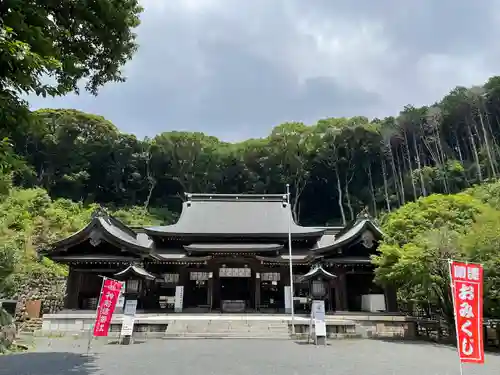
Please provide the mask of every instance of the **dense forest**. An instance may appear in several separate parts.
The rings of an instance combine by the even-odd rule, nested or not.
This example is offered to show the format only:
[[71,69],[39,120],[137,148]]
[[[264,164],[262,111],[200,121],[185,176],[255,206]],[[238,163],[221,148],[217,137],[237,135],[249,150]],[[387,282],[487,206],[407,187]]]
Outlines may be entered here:
[[344,224],[354,218],[359,211],[367,207],[375,217],[384,211],[391,211],[422,196],[438,193],[455,193],[481,182],[496,178],[500,170],[500,77],[492,77],[484,86],[472,88],[457,87],[439,102],[427,107],[416,108],[408,105],[398,116],[372,120],[362,117],[321,119],[311,127],[301,123],[286,123],[276,126],[266,138],[248,140],[238,143],[226,143],[204,133],[164,132],[151,139],[139,140],[133,135],[121,133],[116,126],[102,117],[73,110],[40,110],[32,113],[32,120],[0,135],[11,140],[14,152],[24,161],[24,167],[15,172],[15,184],[25,187],[42,187],[53,197],[64,197],[74,201],[93,202],[115,206],[139,206],[178,213],[184,192],[247,193],[284,193],[286,183],[290,183],[295,219],[303,225],[331,225]]

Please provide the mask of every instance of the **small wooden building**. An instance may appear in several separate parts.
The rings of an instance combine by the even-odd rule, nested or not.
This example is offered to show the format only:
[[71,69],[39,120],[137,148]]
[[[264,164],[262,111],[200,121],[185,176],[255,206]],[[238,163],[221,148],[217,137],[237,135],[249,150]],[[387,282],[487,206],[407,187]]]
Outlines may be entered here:
[[326,312],[367,310],[362,301],[368,296],[376,295],[385,301],[382,311],[396,312],[395,291],[382,289],[373,283],[373,268],[369,256],[375,253],[383,233],[368,216],[362,216],[345,228],[302,227],[295,223],[285,195],[254,195],[186,194],[182,212],[176,224],[156,227],[130,228],[101,209],[95,212],[89,224],[83,229],[43,250],[41,254],[57,262],[69,265],[69,272],[65,305],[68,310],[88,310],[95,309],[101,286],[102,276],[141,279],[137,309],[146,312],[243,312],[282,313],[290,311],[290,290],[288,234],[291,227],[292,254],[295,312],[308,312],[309,283],[301,282],[302,276],[318,265],[336,277],[329,281],[326,302]]

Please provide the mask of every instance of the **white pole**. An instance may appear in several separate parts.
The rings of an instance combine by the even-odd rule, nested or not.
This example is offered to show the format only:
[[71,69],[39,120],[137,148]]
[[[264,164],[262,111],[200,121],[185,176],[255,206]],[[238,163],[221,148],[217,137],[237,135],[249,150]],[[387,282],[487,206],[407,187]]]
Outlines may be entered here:
[[449,273],[450,279],[451,295],[453,306],[455,325],[456,334],[457,346],[457,352],[459,359],[459,363],[460,375],[463,375],[463,367],[462,362],[460,356],[460,351],[459,347],[460,345],[458,328],[459,330],[458,324],[458,320],[456,312],[455,297],[455,286],[453,282],[452,273],[452,260],[448,258],[448,263]]
[[290,214],[288,222],[288,239],[289,261],[290,286],[291,312],[291,321],[292,335],[295,335],[294,312],[294,287],[293,278],[292,255],[292,243],[291,234],[292,220],[293,218],[292,213],[292,209],[290,205],[290,185],[286,183],[287,199],[287,205],[290,210]]

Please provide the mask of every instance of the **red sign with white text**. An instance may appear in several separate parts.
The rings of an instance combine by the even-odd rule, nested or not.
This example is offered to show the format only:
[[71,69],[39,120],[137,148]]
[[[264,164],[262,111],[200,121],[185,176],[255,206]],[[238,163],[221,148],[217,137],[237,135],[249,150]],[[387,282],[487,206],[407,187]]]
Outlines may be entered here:
[[105,278],[103,282],[102,288],[94,326],[93,335],[96,336],[107,336],[115,307],[122,287],[122,282],[111,279]]
[[457,334],[457,343],[459,356],[462,363],[484,363],[483,328],[483,265],[451,261],[450,265],[451,279],[451,285],[453,294]]

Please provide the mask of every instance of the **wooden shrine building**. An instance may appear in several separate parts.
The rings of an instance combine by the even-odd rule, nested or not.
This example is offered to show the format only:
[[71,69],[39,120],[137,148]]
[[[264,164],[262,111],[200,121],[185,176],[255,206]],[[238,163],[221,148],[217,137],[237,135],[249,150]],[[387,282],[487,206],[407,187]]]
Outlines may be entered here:
[[102,210],[97,210],[85,228],[41,251],[42,255],[69,266],[69,270],[65,308],[69,310],[95,310],[103,276],[128,280],[138,285],[138,310],[145,312],[243,312],[282,313],[290,311],[290,291],[288,233],[291,226],[292,256],[295,312],[308,312],[309,284],[301,281],[303,276],[318,266],[335,276],[328,283],[326,306],[327,312],[368,310],[367,296],[378,296],[378,311],[396,312],[395,292],[382,289],[373,283],[373,268],[369,256],[375,253],[383,232],[365,215],[345,228],[323,228],[298,226],[292,219],[292,214],[285,195],[247,195],[187,194],[178,223],[172,225],[132,229]]

